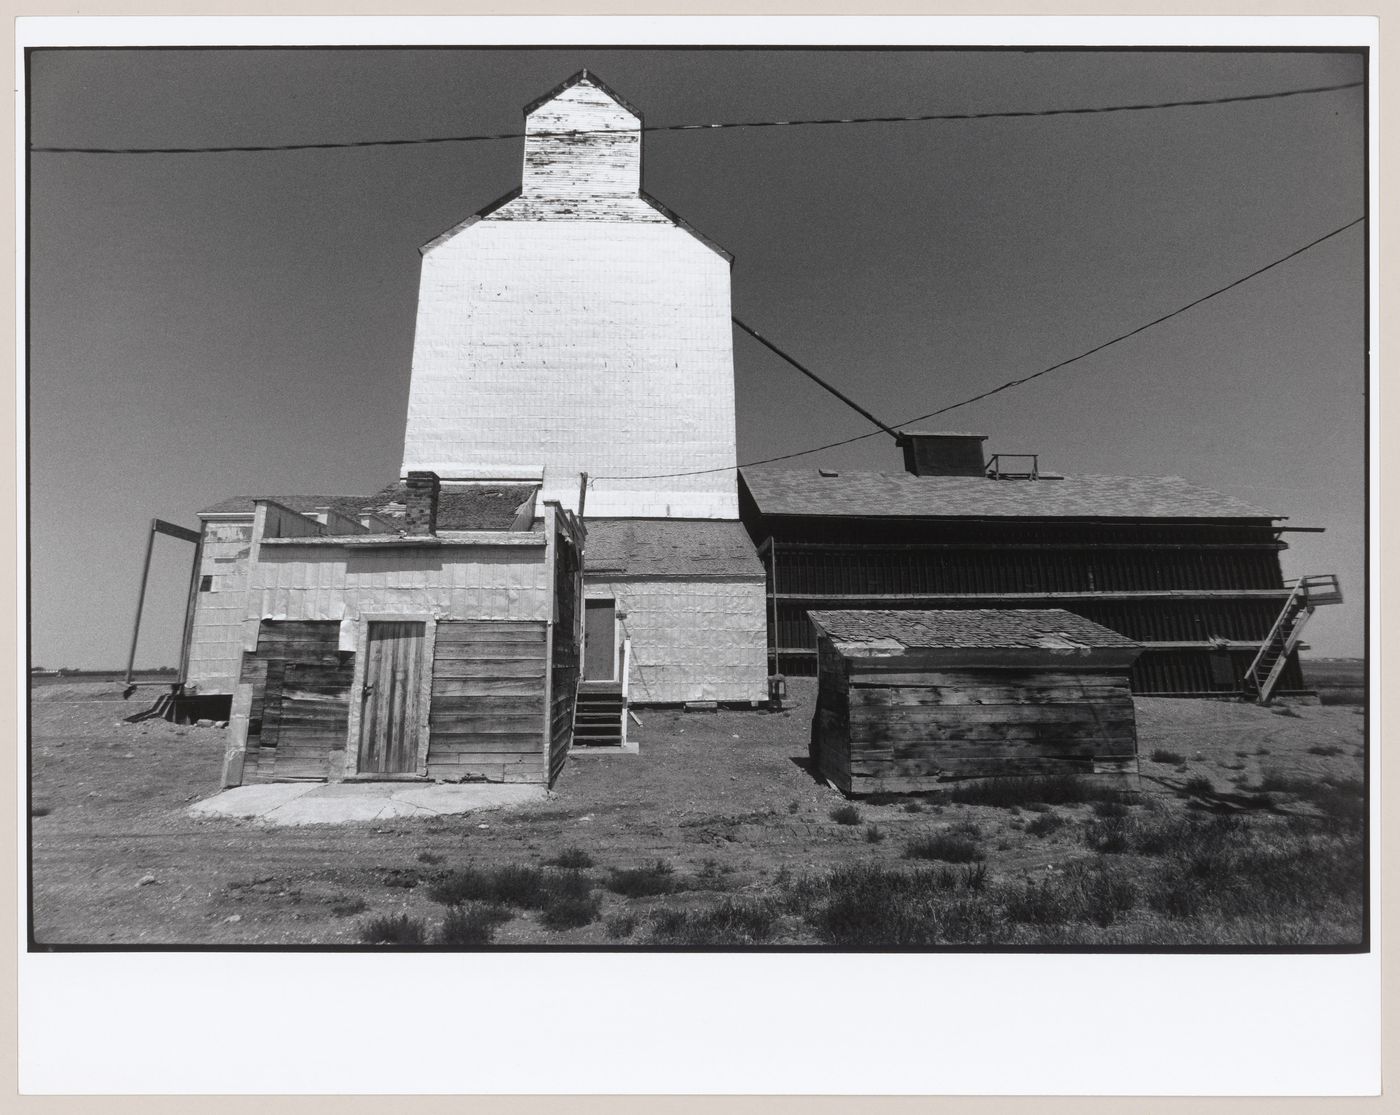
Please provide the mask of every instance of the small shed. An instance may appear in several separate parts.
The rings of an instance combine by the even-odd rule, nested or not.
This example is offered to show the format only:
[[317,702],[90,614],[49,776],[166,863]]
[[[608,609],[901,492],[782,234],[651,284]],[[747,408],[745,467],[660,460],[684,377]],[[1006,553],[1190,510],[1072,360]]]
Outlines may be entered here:
[[1062,609],[961,609],[922,611],[859,610],[810,612],[818,643],[819,690],[810,747],[813,769],[847,794],[928,791],[955,779],[1069,774],[1104,777],[1136,789],[1138,769],[1136,726],[1128,674],[1142,647],[1115,632]]

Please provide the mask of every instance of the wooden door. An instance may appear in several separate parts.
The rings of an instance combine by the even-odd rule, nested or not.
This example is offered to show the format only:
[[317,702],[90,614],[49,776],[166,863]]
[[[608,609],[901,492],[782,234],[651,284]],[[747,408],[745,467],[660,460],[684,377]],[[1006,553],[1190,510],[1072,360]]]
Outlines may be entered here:
[[420,708],[425,624],[421,622],[369,622],[362,700],[358,771],[363,774],[403,774],[416,772],[420,726]]
[[616,631],[615,600],[586,600],[585,605],[585,638],[583,679],[590,681],[615,681]]

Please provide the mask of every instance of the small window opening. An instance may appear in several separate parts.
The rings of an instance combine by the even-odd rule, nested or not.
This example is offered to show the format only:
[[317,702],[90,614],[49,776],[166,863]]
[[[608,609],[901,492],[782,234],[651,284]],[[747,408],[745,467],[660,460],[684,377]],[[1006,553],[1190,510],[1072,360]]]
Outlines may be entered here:
[[207,592],[212,590],[212,575],[203,575],[200,580],[199,591],[202,592]]

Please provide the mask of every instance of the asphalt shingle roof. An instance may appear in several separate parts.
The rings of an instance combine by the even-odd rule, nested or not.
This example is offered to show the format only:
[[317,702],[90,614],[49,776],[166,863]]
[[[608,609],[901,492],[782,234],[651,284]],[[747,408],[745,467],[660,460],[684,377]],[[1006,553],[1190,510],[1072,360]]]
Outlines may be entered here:
[[952,476],[937,477],[839,470],[835,476],[821,476],[817,469],[796,470],[749,467],[739,473],[762,514],[775,515],[887,517],[1061,518],[1282,519],[1280,515],[1175,477],[1120,477],[1091,475],[1039,480],[996,480],[980,477]]
[[716,575],[763,574],[763,568],[752,542],[742,525],[735,521],[707,520],[631,520],[586,519],[585,568],[588,573],[615,573],[619,575]]
[[1064,648],[1068,645],[1098,648],[1119,647],[1130,648],[1140,645],[1114,631],[1062,609],[965,609],[913,611],[865,610],[811,611],[809,617],[838,644],[893,640],[907,647],[964,649]]

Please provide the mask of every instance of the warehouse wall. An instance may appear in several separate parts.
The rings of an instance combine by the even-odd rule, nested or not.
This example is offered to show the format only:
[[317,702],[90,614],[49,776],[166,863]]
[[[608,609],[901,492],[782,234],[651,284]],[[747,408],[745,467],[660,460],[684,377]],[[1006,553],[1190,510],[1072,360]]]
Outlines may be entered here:
[[761,580],[687,580],[649,579],[605,581],[589,578],[585,590],[586,599],[616,598],[623,634],[631,640],[629,699],[637,704],[701,701],[761,701],[767,698],[764,604],[764,586]]
[[213,521],[204,523],[199,577],[209,577],[209,589],[197,593],[188,654],[186,683],[207,694],[231,694],[241,668],[242,637],[252,532],[251,516],[243,522]]

